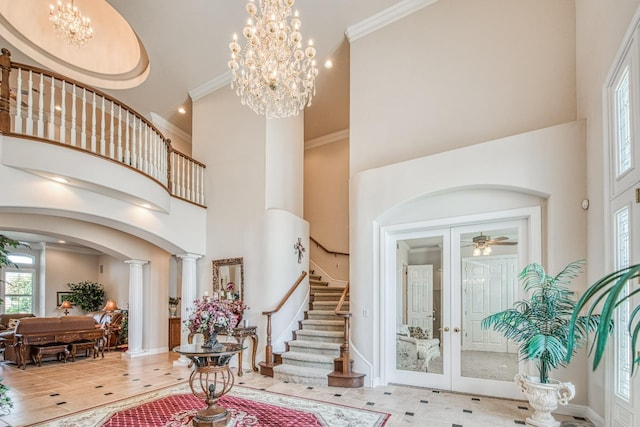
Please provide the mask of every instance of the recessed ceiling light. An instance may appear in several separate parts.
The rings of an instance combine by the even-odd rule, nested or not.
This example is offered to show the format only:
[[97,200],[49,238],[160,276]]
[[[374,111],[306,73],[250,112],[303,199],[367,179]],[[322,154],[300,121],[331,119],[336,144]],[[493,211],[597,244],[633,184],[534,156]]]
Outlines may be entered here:
[[64,240],[58,240],[58,243],[60,244],[64,244],[67,242]]
[[62,109],[63,108],[59,105],[55,105],[54,109],[57,111],[61,111]]
[[142,205],[141,203],[141,207],[148,209],[151,209],[152,207],[151,205],[147,203],[143,203]]
[[52,180],[53,180],[60,183],[68,183],[70,182],[66,179],[62,177],[53,177]]
[[324,66],[327,69],[331,69],[333,67],[333,63],[331,59],[325,61]]
[[184,114],[186,113],[186,111],[184,107],[180,107],[178,110],[179,113]]

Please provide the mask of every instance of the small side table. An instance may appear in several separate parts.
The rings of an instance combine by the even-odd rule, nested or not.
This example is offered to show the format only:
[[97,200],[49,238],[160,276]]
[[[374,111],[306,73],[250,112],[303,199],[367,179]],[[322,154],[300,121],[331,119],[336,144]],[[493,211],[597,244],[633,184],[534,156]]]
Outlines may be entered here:
[[[258,372],[258,369],[256,365],[256,356],[258,344],[257,326],[238,326],[229,333],[228,334],[222,333],[218,333],[219,336],[224,335],[233,337],[242,347],[244,350],[244,341],[248,336],[252,341],[252,357],[251,361],[252,365],[252,370]],[[242,370],[243,362],[243,351],[238,352],[238,369],[237,376],[241,377],[243,374]]]
[[207,407],[198,411],[192,421],[194,427],[225,427],[232,415],[223,407],[217,404],[219,398],[230,391],[234,384],[234,376],[228,365],[231,358],[234,354],[240,353],[244,349],[238,344],[229,343],[224,345],[219,349],[205,348],[200,344],[189,344],[176,347],[172,350],[185,356],[192,360],[193,369],[190,375],[189,382],[192,393],[197,397],[204,400]]

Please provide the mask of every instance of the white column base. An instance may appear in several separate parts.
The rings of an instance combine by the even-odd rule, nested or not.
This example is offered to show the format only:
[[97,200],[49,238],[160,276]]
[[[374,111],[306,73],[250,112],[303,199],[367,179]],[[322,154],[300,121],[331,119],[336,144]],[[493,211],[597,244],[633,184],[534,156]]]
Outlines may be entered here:
[[149,355],[149,353],[143,350],[137,350],[139,351],[134,351],[132,352],[128,351],[122,354],[124,355],[121,355],[125,358],[130,358],[128,359],[134,358],[141,357]]
[[191,361],[186,356],[182,355],[181,355],[179,359],[178,359],[173,362],[173,366],[188,366]]

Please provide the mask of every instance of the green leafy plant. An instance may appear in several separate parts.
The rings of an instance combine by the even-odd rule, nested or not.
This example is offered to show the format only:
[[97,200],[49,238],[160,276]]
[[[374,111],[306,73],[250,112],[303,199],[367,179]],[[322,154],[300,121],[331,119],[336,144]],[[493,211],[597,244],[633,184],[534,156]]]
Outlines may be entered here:
[[[613,323],[615,312],[622,305],[628,304],[629,319],[626,325],[618,325],[628,329],[631,338],[632,364],[632,373],[640,363],[640,357],[635,351],[638,347],[638,340],[640,336],[640,304],[633,305],[633,297],[640,292],[640,263],[613,272],[601,278],[588,288],[576,304],[570,321],[569,336],[570,340],[581,334],[580,327],[580,314],[586,307],[587,311],[586,318],[602,318],[602,320],[594,333],[594,344],[589,353],[593,353],[593,370],[596,370],[604,355],[608,338],[613,329],[608,326]],[[573,353],[569,352],[566,357],[567,362],[571,360]],[[600,308],[600,314],[593,314],[596,308]],[[570,345],[569,350],[574,346]]]
[[105,302],[105,292],[102,284],[90,281],[84,281],[77,283],[67,283],[71,293],[68,299],[71,303],[79,306],[83,310],[87,312],[100,310],[104,306]]
[[481,327],[487,329],[492,327],[495,331],[503,334],[506,338],[518,343],[520,359],[535,361],[541,383],[549,383],[549,372],[559,366],[566,366],[566,359],[568,352],[574,352],[586,339],[587,334],[597,329],[599,322],[599,316],[579,316],[574,319],[574,335],[569,334],[570,322],[575,304],[573,293],[568,287],[582,270],[583,261],[576,261],[569,264],[556,276],[547,275],[543,267],[535,262],[525,267],[520,274],[524,289],[530,294],[529,299],[515,302],[514,307],[491,315],[482,320]]

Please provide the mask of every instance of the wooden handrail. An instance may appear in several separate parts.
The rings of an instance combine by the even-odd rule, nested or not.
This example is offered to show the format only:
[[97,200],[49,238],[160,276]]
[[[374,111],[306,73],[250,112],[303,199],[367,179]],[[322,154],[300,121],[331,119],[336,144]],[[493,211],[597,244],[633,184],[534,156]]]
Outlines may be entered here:
[[[171,146],[170,139],[166,138],[159,129],[141,114],[134,109],[102,91],[98,89],[90,87],[83,83],[76,80],[51,71],[46,69],[26,64],[11,61],[11,67],[29,70],[37,74],[42,74],[48,77],[52,77],[60,81],[64,81],[86,90],[87,92],[94,93],[117,105],[122,107],[129,111],[143,121],[146,125],[154,130],[162,139],[169,150]],[[10,55],[9,50],[6,54]]]
[[349,283],[347,283],[343,291],[340,299],[334,311],[335,314],[339,316],[344,316],[346,315],[351,316],[351,312],[347,311],[348,312],[341,311],[343,305],[347,295],[349,291]]
[[[174,197],[199,206],[205,207],[205,173],[206,165],[173,148],[170,140],[152,123],[134,109],[102,91],[88,86],[78,81],[43,68],[11,61],[10,50],[2,48],[0,54],[0,133],[40,141],[57,143],[67,148],[80,148],[83,152],[96,155],[131,168],[160,183]],[[11,88],[12,71],[16,74],[14,84],[18,83],[15,92]],[[12,111],[12,100],[16,101],[16,109]]]
[[334,251],[330,250],[325,247],[315,239],[314,238],[310,236],[310,240],[316,244],[319,247],[329,254],[338,255],[349,256],[349,253]]
[[297,280],[292,286],[274,310],[261,313],[268,316],[269,316],[279,311],[289,298],[295,291],[300,284],[306,276],[308,272],[303,271]]
[[273,354],[272,341],[271,320],[271,316],[275,313],[279,311],[289,298],[295,291],[303,280],[307,275],[307,271],[303,271],[299,277],[287,293],[282,299],[275,309],[271,311],[262,312],[262,314],[267,316],[267,328],[266,332],[267,336],[267,343],[265,347],[265,362],[260,364],[262,368],[263,366],[270,370],[273,366]]

